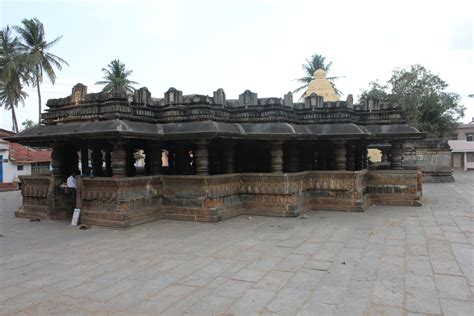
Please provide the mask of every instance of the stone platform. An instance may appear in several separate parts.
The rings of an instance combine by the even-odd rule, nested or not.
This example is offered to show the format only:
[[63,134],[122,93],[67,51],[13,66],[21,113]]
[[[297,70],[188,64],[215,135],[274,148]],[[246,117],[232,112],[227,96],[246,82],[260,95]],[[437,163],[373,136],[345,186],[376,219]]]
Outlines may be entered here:
[[[209,176],[150,176],[123,178],[79,178],[75,205],[82,210],[80,223],[116,227],[129,227],[134,225],[161,219],[172,219],[209,222],[216,222],[240,215],[261,215],[287,217],[296,217],[311,210],[364,211],[371,204],[421,206],[421,173],[411,170],[362,170],[360,171],[310,171],[284,174],[258,173],[233,174]],[[53,176],[26,176],[21,178],[24,203],[16,213],[17,217],[48,219],[56,219],[70,216],[73,208],[71,197],[58,191]]]

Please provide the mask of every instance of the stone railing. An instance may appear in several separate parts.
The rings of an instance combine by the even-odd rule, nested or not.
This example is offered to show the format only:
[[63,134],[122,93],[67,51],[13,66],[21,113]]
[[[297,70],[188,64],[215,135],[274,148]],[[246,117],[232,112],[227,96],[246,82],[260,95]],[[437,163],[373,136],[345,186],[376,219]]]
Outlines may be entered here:
[[83,178],[79,180],[78,189],[78,207],[81,208],[81,222],[92,224],[97,224],[107,226],[122,227],[126,227],[162,218],[161,209],[163,191],[162,178],[159,176],[147,176],[145,177],[119,178]]
[[398,205],[421,206],[421,197],[422,193],[421,182],[421,170],[374,170],[367,173],[367,190],[371,203],[383,205]]
[[19,217],[44,219],[48,218],[49,198],[52,185],[51,184],[53,178],[49,176],[19,176],[22,184],[21,191],[23,198],[22,206],[16,211],[15,215]]
[[[78,180],[77,207],[82,209],[81,222],[97,225],[120,227],[126,227],[163,218],[185,220],[214,222],[242,214],[294,217],[311,210],[363,211],[369,204],[410,205],[420,205],[421,189],[421,173],[414,171],[377,170],[373,171],[311,171],[285,174],[259,173],[232,174],[209,176],[192,176],[164,175],[122,178],[83,178]],[[41,213],[43,218],[54,218],[54,211],[49,210],[52,186],[52,177],[25,177],[23,191],[24,201],[22,209],[17,212],[17,216],[26,217]]]

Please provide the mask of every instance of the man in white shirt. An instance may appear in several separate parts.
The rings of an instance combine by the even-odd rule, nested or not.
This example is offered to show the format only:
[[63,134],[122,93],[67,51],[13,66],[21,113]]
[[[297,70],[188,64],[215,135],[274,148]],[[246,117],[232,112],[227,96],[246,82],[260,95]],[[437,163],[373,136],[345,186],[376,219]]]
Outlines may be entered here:
[[67,188],[74,189],[76,188],[76,181],[74,175],[74,173],[72,174],[67,178],[67,183],[66,181]]

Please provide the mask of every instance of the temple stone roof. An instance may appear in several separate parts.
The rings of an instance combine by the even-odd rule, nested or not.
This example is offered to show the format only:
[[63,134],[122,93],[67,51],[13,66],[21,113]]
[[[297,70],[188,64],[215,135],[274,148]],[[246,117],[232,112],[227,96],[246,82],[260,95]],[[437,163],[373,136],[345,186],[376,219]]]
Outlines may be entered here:
[[[331,138],[362,139],[423,139],[425,135],[407,124],[399,106],[376,100],[370,100],[363,104],[353,104],[352,94],[344,101],[325,101],[322,96],[313,93],[304,99],[304,103],[293,102],[291,91],[282,97],[258,98],[256,93],[249,90],[244,91],[235,101],[227,99],[223,88],[213,92],[213,96],[194,94],[185,95],[179,90],[171,88],[165,93],[163,98],[153,98],[147,88],[140,88],[132,95],[117,92],[87,94],[87,87],[79,83],[73,89],[71,95],[65,98],[48,100],[46,113],[42,114],[42,124],[10,138],[11,140],[26,144],[45,145],[60,139],[122,138],[153,139],[165,140],[199,138],[280,139],[327,139]],[[325,74],[318,71],[316,79],[324,79]]]

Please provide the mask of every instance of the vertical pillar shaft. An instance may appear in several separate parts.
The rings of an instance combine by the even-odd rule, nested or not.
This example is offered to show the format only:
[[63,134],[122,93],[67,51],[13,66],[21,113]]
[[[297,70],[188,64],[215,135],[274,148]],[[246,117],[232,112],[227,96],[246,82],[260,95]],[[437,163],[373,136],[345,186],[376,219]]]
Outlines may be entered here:
[[347,144],[346,147],[346,151],[347,153],[346,158],[347,160],[346,165],[346,169],[349,170],[355,170],[355,149],[353,144]]
[[355,170],[362,170],[363,168],[363,149],[361,144],[357,144],[355,147],[354,152],[354,166]]
[[52,159],[51,165],[52,169],[51,172],[53,176],[58,177],[62,176],[63,172],[62,171],[63,164],[62,159],[61,148],[59,145],[55,145],[53,148],[51,155],[51,159]]
[[208,166],[209,168],[207,142],[205,141],[200,141],[196,143],[195,157],[196,171],[196,175],[208,175],[209,173]]
[[126,153],[124,147],[124,143],[120,142],[114,142],[113,144],[112,159],[112,171],[113,177],[126,177]]
[[388,158],[389,154],[388,149],[381,149],[381,162],[386,163],[389,161],[389,156]]
[[328,148],[327,144],[323,143],[320,143],[318,147],[317,156],[317,170],[326,170],[327,156],[327,152]]
[[362,147],[362,165],[363,169],[368,169],[369,166],[368,153],[367,145],[365,143]]
[[112,176],[112,161],[111,154],[112,148],[108,147],[105,150],[105,176],[109,177]]
[[308,171],[313,169],[314,153],[313,147],[311,143],[305,142],[302,147],[303,154],[302,157],[302,170],[304,171]]
[[146,153],[146,165],[147,163],[146,169],[148,169],[150,175],[157,175],[161,173],[162,167],[162,152],[161,145],[159,144],[149,144]]
[[81,147],[81,170],[83,175],[87,174],[89,171],[89,159],[88,148],[86,144],[83,144]]
[[180,142],[176,142],[174,147],[175,149],[174,154],[175,152],[174,158],[175,156],[174,164],[174,168],[175,174],[186,174],[186,164],[188,163],[187,154],[185,151],[185,146],[184,144]]
[[298,151],[297,144],[294,142],[289,142],[286,147],[287,151],[287,155],[286,156],[287,160],[286,163],[286,167],[288,170],[288,172],[298,172],[299,168],[298,159]]
[[345,170],[346,168],[346,160],[347,162],[346,156],[346,152],[345,141],[338,141],[334,143],[336,147],[335,150],[335,155],[336,169],[339,170]]
[[282,173],[283,171],[283,157],[282,142],[280,141],[273,141],[271,144],[271,172],[274,173]]
[[391,169],[398,170],[399,170],[403,169],[402,158],[402,142],[398,141],[394,141],[392,142],[391,153]]
[[135,176],[136,172],[135,163],[135,157],[134,155],[135,149],[129,146],[127,146],[125,147],[126,159],[126,172],[127,176],[131,177]]
[[235,171],[235,147],[233,143],[229,144],[224,147],[223,162],[223,173],[227,174],[236,172]]
[[102,169],[103,163],[103,159],[101,147],[98,145],[94,145],[92,148],[91,158],[92,162],[92,167],[93,175],[96,176],[102,176],[103,174],[103,167]]

